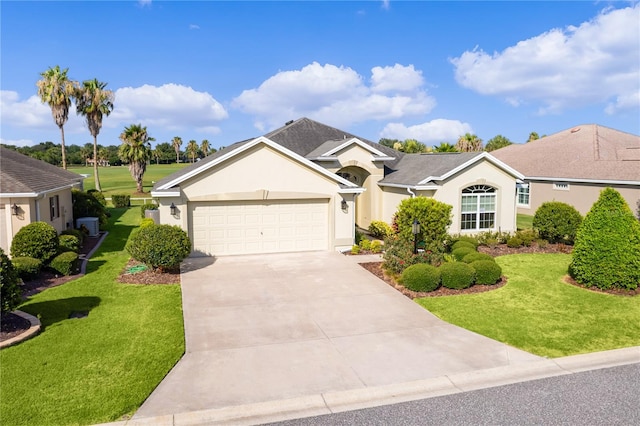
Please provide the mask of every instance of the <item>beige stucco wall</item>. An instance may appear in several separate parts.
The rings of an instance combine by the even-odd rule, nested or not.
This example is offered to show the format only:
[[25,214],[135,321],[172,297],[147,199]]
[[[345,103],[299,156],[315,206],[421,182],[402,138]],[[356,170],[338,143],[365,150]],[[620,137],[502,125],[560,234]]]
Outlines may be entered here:
[[[354,228],[353,212],[354,208],[354,199],[353,194],[338,195],[339,186],[337,182],[301,163],[265,145],[261,144],[196,176],[180,184],[181,197],[158,198],[161,223],[177,225],[188,231],[188,201],[257,200],[312,199],[324,198],[329,200],[330,217],[329,232],[329,244],[331,249],[353,244]],[[179,212],[175,217],[170,214],[170,203],[175,204]],[[346,213],[342,211],[341,202],[343,198],[350,204]]]
[[563,182],[559,180],[558,183],[569,183],[569,190],[553,189],[553,182],[541,181],[534,181],[530,182],[530,205],[527,207],[518,206],[518,213],[530,215],[534,215],[536,211],[544,202],[551,201],[559,201],[573,206],[584,216],[591,208],[593,204],[599,197],[601,191],[607,187],[611,187],[618,191],[622,195],[633,212],[636,213],[637,209],[637,203],[640,198],[640,185],[609,185],[587,184],[568,182]]
[[[0,223],[2,236],[0,238],[0,244],[5,253],[9,253],[9,251],[13,237],[22,227],[36,221],[40,221],[48,223],[54,227],[59,234],[67,228],[67,223],[73,228],[73,210],[71,190],[69,188],[41,195],[39,198],[10,198],[8,197],[0,198],[0,203],[5,208],[0,210],[0,214],[3,214],[3,219]],[[56,195],[59,195],[60,217],[51,220],[50,215],[49,198]],[[12,214],[11,208],[15,203],[19,208],[19,213],[17,216]]]

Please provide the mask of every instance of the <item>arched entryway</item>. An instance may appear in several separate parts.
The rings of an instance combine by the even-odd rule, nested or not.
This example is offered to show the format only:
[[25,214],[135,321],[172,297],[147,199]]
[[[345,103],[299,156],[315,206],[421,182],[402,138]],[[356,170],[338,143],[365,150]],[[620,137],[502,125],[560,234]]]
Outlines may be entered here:
[[336,172],[336,174],[353,183],[368,190],[356,197],[356,214],[355,212],[356,225],[366,229],[369,225],[372,219],[372,207],[371,192],[368,187],[370,184],[370,179],[371,173],[361,167],[355,166],[348,166],[342,168]]

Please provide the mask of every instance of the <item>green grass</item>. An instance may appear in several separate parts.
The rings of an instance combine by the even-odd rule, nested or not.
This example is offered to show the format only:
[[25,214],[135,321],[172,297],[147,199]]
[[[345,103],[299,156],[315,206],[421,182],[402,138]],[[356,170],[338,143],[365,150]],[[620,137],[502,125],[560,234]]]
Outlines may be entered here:
[[533,229],[533,225],[532,224],[533,220],[533,216],[529,215],[521,214],[517,214],[517,229],[520,230]]
[[557,357],[640,345],[640,297],[617,296],[593,292],[570,285],[563,282],[571,256],[564,254],[520,254],[496,258],[508,280],[508,284],[500,289],[479,294],[417,299],[419,304],[446,321],[540,356]]
[[[54,287],[34,296],[19,308],[40,318],[43,325],[42,333],[30,340],[0,351],[2,397],[0,403],[0,423],[8,425],[61,425],[92,424],[116,420],[123,416],[133,414],[182,355],[185,349],[180,285],[141,285],[119,284],[116,279],[129,257],[123,249],[129,234],[140,220],[138,209],[112,209],[110,233],[90,261],[85,276],[58,287]],[[87,310],[90,315],[81,319],[69,319],[70,313]]]
[[[105,197],[110,197],[114,194],[126,194],[130,195],[134,194],[136,190],[136,186],[135,182],[131,176],[127,165],[122,166],[100,167],[98,171],[102,190]],[[191,163],[174,163],[170,164],[148,165],[143,180],[143,188],[145,192],[150,191],[154,182],[186,166]],[[84,180],[84,190],[95,189],[95,183],[93,171],[93,167],[73,167],[68,170],[80,174],[87,174],[90,176]]]

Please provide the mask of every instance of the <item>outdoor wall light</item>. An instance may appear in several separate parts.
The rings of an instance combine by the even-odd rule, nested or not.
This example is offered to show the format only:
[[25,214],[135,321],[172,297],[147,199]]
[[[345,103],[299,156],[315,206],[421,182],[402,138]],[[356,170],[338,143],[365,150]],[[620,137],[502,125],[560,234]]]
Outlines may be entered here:
[[11,208],[13,215],[18,216],[20,209],[20,208],[15,202]]
[[341,207],[343,211],[347,211],[348,207],[347,201],[343,199],[341,202]]
[[176,215],[178,210],[174,203],[171,203],[170,207],[170,211],[171,215],[175,216]]
[[418,250],[417,249],[417,236],[420,232],[420,224],[418,220],[416,219],[415,218],[412,224],[412,233],[414,237],[414,254],[417,254]]

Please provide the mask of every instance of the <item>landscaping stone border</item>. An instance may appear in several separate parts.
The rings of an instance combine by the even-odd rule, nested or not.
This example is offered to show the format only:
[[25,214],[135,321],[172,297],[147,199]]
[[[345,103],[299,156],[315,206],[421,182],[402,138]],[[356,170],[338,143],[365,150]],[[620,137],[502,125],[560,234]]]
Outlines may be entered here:
[[39,319],[25,312],[17,310],[12,313],[23,318],[30,322],[31,326],[28,330],[10,339],[0,342],[0,349],[11,346],[31,338],[38,334],[41,329],[41,323]]

